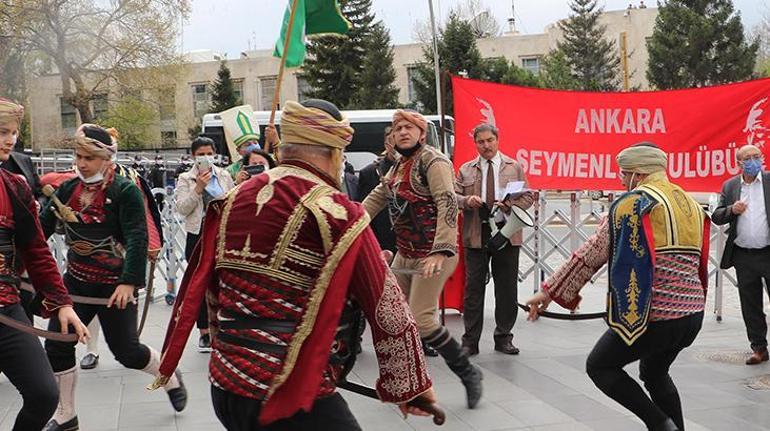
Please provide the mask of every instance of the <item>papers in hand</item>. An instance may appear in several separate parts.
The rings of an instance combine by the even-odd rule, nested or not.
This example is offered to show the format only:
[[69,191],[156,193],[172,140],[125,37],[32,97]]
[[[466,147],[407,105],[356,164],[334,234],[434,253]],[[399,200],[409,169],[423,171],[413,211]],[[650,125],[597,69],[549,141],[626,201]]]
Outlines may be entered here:
[[501,196],[498,196],[499,200],[510,199],[516,199],[520,197],[531,190],[524,188],[524,181],[512,181],[507,184],[504,190],[499,190]]

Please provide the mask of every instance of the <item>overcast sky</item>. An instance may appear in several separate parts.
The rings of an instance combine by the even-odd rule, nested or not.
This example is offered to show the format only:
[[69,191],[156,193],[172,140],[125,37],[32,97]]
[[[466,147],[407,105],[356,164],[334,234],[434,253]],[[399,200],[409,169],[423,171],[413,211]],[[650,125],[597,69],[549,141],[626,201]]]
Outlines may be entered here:
[[[223,54],[228,54],[228,58],[237,58],[240,53],[248,49],[267,49],[273,45],[278,35],[287,0],[192,0],[193,8],[192,13],[184,28],[182,42],[184,51],[210,49]],[[390,30],[393,42],[399,44],[413,41],[415,22],[426,21],[429,14],[427,0],[373,0],[373,8],[377,19],[381,19]],[[529,34],[542,33],[546,25],[568,16],[568,0],[516,0],[516,22],[520,32]],[[746,28],[753,28],[769,10],[768,0],[733,0]],[[511,0],[481,0],[483,5],[490,8],[503,29],[507,28],[506,20],[511,14]],[[446,17],[451,9],[460,4],[464,4],[466,0],[433,0],[439,17]],[[619,10],[628,6],[630,0],[600,0],[599,4],[604,6],[606,10]],[[647,6],[656,5],[655,0],[646,0]],[[640,0],[631,0],[635,5]]]

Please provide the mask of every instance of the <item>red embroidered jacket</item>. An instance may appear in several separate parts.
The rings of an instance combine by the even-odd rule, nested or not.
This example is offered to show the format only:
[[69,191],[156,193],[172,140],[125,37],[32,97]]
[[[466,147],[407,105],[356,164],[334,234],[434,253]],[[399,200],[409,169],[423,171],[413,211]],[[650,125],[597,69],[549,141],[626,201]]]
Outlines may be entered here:
[[37,208],[32,194],[24,179],[8,172],[0,168],[0,229],[10,234],[14,248],[4,251],[0,250],[0,306],[15,304],[19,302],[19,275],[22,271],[22,265],[30,269],[29,276],[32,284],[37,291],[44,296],[42,311],[45,317],[49,317],[54,311],[62,306],[72,304],[57,267],[44,236],[37,214]]
[[[329,364],[330,350],[345,301],[350,297],[360,305],[369,321],[380,368],[376,389],[382,401],[398,403],[409,401],[431,387],[416,325],[394,276],[380,255],[381,250],[369,226],[369,219],[361,205],[353,202],[331,185],[330,179],[310,166],[298,161],[285,161],[281,166],[251,179],[232,191],[224,202],[214,203],[207,213],[199,245],[185,275],[166,338],[160,373],[169,377],[176,367],[206,292],[214,335],[209,377],[214,385],[242,396],[264,400],[260,421],[266,423],[291,416],[301,409],[310,410],[315,399],[333,393],[339,369]],[[262,329],[224,329],[230,319],[266,319],[297,325],[293,331]],[[226,341],[234,338],[247,339],[249,347]]]

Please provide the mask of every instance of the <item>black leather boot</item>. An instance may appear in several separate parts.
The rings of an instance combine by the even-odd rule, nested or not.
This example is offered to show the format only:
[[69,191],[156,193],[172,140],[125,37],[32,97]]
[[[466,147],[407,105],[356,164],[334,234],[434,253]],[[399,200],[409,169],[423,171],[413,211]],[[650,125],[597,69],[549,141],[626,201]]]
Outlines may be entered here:
[[55,420],[51,419],[45,426],[42,431],[78,431],[79,429],[78,417],[76,415],[75,417],[62,424],[58,424]]
[[680,431],[679,427],[675,424],[673,420],[669,418],[669,419],[658,425],[651,428],[649,429],[652,431]]
[[435,349],[444,359],[449,367],[461,380],[466,390],[467,405],[469,409],[475,408],[480,400],[483,392],[482,385],[483,374],[478,366],[471,364],[466,353],[463,350],[461,346],[449,333],[446,328],[442,327],[424,339],[424,342]]

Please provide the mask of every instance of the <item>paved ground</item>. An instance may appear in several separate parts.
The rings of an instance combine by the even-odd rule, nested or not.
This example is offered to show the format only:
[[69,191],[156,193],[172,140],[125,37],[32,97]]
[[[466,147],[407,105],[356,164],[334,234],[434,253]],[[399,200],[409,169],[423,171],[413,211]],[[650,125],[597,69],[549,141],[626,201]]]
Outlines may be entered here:
[[[598,391],[583,372],[585,357],[605,326],[601,321],[569,322],[543,320],[528,324],[520,314],[515,331],[515,342],[522,350],[521,356],[511,357],[493,352],[491,339],[492,319],[487,317],[481,354],[474,359],[484,370],[485,398],[476,410],[466,410],[461,385],[439,358],[430,358],[429,362],[439,398],[449,415],[443,430],[642,430],[642,424]],[[695,345],[681,355],[671,372],[681,392],[689,430],[767,430],[770,425],[770,363],[754,367],[742,365],[747,342],[736,304],[735,291],[726,292],[724,321],[718,324],[710,313]],[[207,356],[196,351],[196,339],[191,339],[181,365],[190,396],[188,407],[182,414],[174,414],[163,391],[148,392],[144,388],[152,379],[147,375],[120,367],[112,358],[102,340],[102,358],[98,369],[80,373],[77,403],[82,431],[189,431],[222,429],[212,410],[207,379]],[[401,419],[393,407],[352,394],[343,393],[365,430],[383,431],[435,429],[428,419],[421,418]],[[3,377],[0,381],[0,431],[10,430],[21,400],[12,386]],[[152,305],[144,342],[160,347],[170,308],[160,301]],[[376,375],[376,364],[370,341],[366,341],[353,378],[372,384]],[[587,288],[583,312],[601,308],[603,287]],[[459,314],[449,314],[446,321],[453,334],[460,336],[462,323]],[[766,390],[748,388],[752,380],[762,376],[767,378]],[[521,298],[530,290],[531,282],[523,284]],[[492,297],[487,297],[488,316],[492,316]],[[628,371],[636,375],[637,367],[631,366]]]

